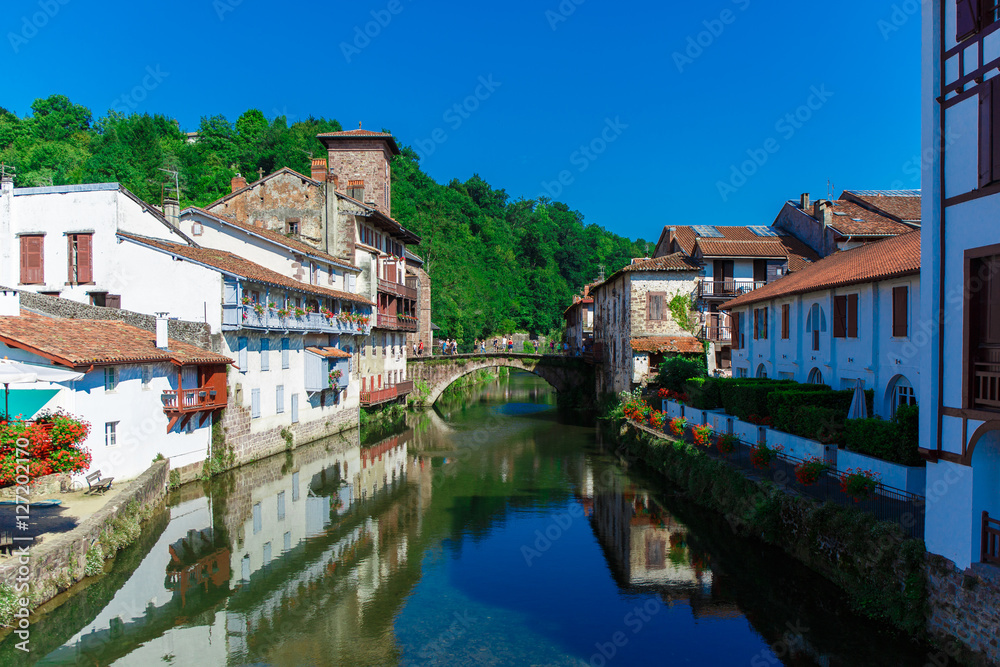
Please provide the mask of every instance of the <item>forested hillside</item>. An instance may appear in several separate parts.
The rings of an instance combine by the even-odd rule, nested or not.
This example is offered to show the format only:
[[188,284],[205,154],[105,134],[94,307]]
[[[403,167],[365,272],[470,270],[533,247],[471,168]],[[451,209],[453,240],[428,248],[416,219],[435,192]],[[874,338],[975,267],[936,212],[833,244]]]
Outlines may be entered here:
[[[465,340],[517,330],[545,333],[562,326],[561,313],[584,284],[597,278],[600,264],[610,273],[646,251],[646,243],[617,236],[594,224],[584,225],[582,214],[558,202],[512,199],[503,189],[495,189],[477,176],[441,185],[421,171],[416,153],[407,146],[393,164],[393,217],[422,236],[422,244],[412,250],[424,258],[433,281],[433,319],[444,335]],[[251,180],[285,166],[309,174],[309,158],[326,153],[316,134],[342,129],[338,121],[312,117],[289,125],[284,116],[269,120],[258,110],[248,110],[233,123],[221,116],[203,116],[193,143],[174,120],[161,115],[122,115],[114,112],[96,121],[88,109],[58,95],[34,101],[30,114],[19,116],[0,107],[0,161],[15,167],[17,187],[118,181],[150,203],[159,204],[164,186],[172,190],[176,171],[182,206],[206,204],[228,193],[230,180],[239,171]],[[396,137],[404,147],[406,137]]]

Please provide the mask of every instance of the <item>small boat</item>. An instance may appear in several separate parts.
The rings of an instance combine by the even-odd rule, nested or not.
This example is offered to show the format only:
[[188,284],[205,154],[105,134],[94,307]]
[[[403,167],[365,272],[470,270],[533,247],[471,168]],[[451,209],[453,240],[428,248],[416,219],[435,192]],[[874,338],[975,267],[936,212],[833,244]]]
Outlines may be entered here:
[[[62,501],[59,499],[48,499],[29,503],[29,507],[41,508],[56,507],[61,505]],[[24,503],[12,500],[4,500],[0,502],[0,506],[8,506],[23,505]]]

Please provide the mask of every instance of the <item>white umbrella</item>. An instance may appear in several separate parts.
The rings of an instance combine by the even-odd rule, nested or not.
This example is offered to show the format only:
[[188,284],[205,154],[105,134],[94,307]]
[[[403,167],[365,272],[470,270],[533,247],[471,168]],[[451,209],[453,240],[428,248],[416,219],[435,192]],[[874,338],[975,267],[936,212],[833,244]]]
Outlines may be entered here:
[[858,378],[848,415],[848,419],[864,419],[868,418],[866,397],[863,389],[864,385],[862,380]]
[[4,414],[9,417],[9,385],[44,382],[66,382],[78,380],[84,377],[83,373],[51,366],[44,366],[15,361],[4,358],[0,360],[0,381],[5,387],[5,407]]

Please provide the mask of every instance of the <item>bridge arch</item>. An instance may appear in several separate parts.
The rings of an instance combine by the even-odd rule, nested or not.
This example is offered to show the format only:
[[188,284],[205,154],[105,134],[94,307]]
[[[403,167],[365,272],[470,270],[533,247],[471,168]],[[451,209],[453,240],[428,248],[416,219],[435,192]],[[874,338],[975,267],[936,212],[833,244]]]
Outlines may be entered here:
[[547,355],[515,354],[499,354],[495,355],[464,355],[408,358],[408,375],[410,380],[426,382],[430,388],[430,394],[422,400],[424,405],[433,405],[450,385],[462,377],[482,369],[504,367],[526,371],[542,378],[560,394],[583,388],[586,392],[587,379],[593,375],[591,369],[582,359]]

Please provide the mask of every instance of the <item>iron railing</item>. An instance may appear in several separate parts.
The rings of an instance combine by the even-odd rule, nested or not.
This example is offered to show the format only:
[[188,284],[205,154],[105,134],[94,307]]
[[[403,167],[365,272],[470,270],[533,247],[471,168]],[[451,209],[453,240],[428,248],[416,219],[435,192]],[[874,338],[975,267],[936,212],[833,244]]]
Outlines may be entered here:
[[765,286],[768,281],[761,281],[750,279],[726,279],[724,280],[704,280],[699,282],[698,287],[698,297],[732,298]]
[[703,338],[706,340],[716,342],[731,342],[731,327],[725,326],[709,326],[703,328]]

